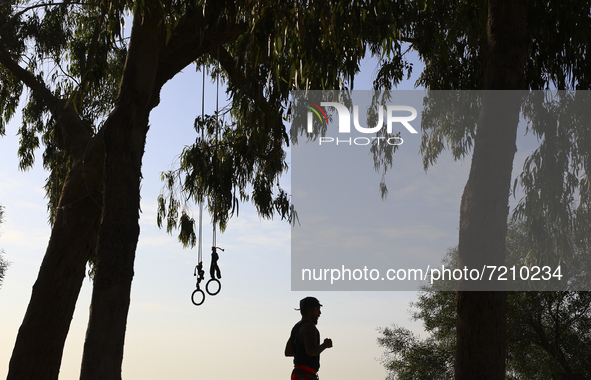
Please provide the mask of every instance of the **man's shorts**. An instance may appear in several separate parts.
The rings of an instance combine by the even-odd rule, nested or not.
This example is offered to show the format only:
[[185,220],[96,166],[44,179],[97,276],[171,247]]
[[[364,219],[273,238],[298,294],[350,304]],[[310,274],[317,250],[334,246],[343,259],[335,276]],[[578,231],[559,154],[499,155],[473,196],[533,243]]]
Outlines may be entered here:
[[291,380],[318,380],[318,377],[316,373],[302,369],[298,368],[294,368],[291,375]]

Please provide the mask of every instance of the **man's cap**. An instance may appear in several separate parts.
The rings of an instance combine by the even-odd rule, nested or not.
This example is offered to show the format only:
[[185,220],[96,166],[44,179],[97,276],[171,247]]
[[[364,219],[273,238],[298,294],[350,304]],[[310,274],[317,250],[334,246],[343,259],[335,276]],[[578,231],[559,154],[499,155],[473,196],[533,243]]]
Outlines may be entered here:
[[300,308],[295,310],[304,310],[304,309],[318,306],[322,306],[318,300],[314,297],[307,297],[300,300]]

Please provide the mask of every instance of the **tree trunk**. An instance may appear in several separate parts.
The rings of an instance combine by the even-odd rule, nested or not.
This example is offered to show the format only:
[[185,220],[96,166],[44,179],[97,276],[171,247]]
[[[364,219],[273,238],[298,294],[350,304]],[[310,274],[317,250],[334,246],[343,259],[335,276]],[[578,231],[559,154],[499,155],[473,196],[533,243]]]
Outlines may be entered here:
[[86,156],[74,161],[63,188],[48,247],[41,266],[23,322],[19,330],[9,366],[8,380],[37,379],[52,380],[57,379],[61,362],[63,349],[76,303],[85,273],[87,260],[96,248],[101,211],[102,165],[104,158],[104,149],[101,136],[96,136],[87,143]]
[[[460,214],[459,266],[482,270],[483,265],[504,265],[504,259],[512,165],[516,149],[515,143],[520,110],[520,93],[516,91],[510,94],[492,90],[522,90],[527,49],[526,27],[527,15],[527,0],[488,0],[488,38],[487,65],[485,73],[485,90],[489,90],[483,96],[469,178],[463,193]],[[455,378],[459,380],[471,380],[486,379],[503,380],[505,376],[506,344],[506,296],[505,292],[470,291],[466,289],[484,290],[483,283],[461,283],[457,298],[457,337]]]
[[158,66],[159,50],[163,36],[162,31],[161,10],[154,0],[151,6],[147,5],[141,14],[137,11],[134,17],[129,50],[116,106],[103,128],[105,136],[104,205],[97,249],[97,259],[89,323],[84,348],[81,373],[81,380],[95,379],[100,380],[120,379],[127,317],[129,308],[134,259],[139,235],[139,220],[141,165],[146,137],[153,90]]
[[81,375],[81,379],[120,379],[126,323],[129,306],[135,252],[139,235],[140,167],[145,141],[145,133],[129,133],[140,124],[129,120],[127,115],[120,111],[121,117],[111,118],[105,128],[105,143],[106,153],[104,187],[104,207],[97,248],[97,257],[89,322],[84,348]]

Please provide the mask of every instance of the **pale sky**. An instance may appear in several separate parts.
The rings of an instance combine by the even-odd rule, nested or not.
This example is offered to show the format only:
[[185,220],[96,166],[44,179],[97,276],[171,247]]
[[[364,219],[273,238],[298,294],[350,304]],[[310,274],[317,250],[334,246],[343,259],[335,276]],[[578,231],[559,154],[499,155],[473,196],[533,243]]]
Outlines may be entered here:
[[[194,269],[198,250],[183,249],[176,239],[156,227],[156,199],[162,186],[159,177],[161,172],[169,169],[184,146],[194,142],[193,120],[201,110],[201,75],[191,67],[164,87],[161,105],[152,112],[143,166],[141,232],[137,251],[123,366],[124,380],[190,379],[251,380],[266,378],[289,379],[293,359],[284,357],[283,350],[291,328],[299,319],[299,312],[294,311],[300,299],[309,295],[316,296],[324,306],[318,325],[322,338],[332,338],[334,347],[321,354],[321,379],[385,379],[386,372],[379,360],[384,351],[377,345],[377,328],[397,324],[421,333],[421,323],[411,321],[408,310],[417,293],[400,291],[290,291],[290,227],[286,221],[261,221],[250,205],[241,205],[239,217],[231,220],[225,233],[217,236],[217,245],[226,249],[219,254],[223,289],[216,297],[208,296],[203,305],[195,307],[189,298],[195,287]],[[0,246],[11,263],[0,291],[0,379],[6,376],[11,353],[50,234],[43,189],[44,177],[39,153],[36,167],[27,173],[18,171],[16,154],[18,143],[16,132],[21,119],[18,114],[6,128],[7,136],[0,139],[0,204],[5,206],[5,221],[0,227]],[[437,239],[437,249],[443,254],[447,248],[456,244],[461,191],[467,179],[469,160],[454,162],[445,152],[439,163],[426,174],[421,170],[408,171],[396,178],[392,172],[387,179],[391,194],[383,207],[392,207],[403,200],[409,221],[408,229],[398,231],[400,241],[405,241],[408,255],[418,255],[435,250],[429,242]],[[91,293],[91,280],[85,279],[66,345],[59,379],[78,379]],[[369,89],[374,69],[371,62],[362,67],[363,74],[355,81],[356,89]],[[212,236],[210,224],[204,223],[204,264],[208,269]],[[415,152],[412,167],[420,163],[417,138],[405,141],[405,148]],[[205,110],[211,112],[215,104],[215,88],[208,84]],[[446,212],[432,213],[429,204],[434,198],[443,204]],[[289,173],[281,184],[289,191],[291,187]],[[398,88],[412,89],[412,81]],[[374,189],[378,198],[379,174]]]

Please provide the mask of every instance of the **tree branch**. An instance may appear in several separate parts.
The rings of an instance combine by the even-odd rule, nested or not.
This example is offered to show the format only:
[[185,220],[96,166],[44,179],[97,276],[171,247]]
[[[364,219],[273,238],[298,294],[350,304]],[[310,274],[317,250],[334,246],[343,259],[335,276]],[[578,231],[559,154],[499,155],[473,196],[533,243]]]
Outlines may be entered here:
[[[212,50],[208,53],[216,58],[222,67],[228,74],[232,82],[238,87],[246,87],[247,80],[243,73],[237,70],[237,63],[228,51],[223,46],[219,46],[216,50]],[[269,154],[257,154],[257,156],[266,161],[270,161],[274,160],[276,156],[282,149],[282,140],[278,138],[275,139],[273,148]],[[270,109],[269,105],[261,90],[256,94],[249,94],[250,99],[256,102],[262,102],[263,109]],[[272,127],[278,127],[282,129],[283,133],[283,139],[289,144],[289,139],[285,131],[281,117],[274,119],[276,124]]]
[[54,96],[42,81],[36,78],[33,74],[19,66],[17,62],[13,60],[10,53],[5,46],[5,45],[0,42],[0,63],[4,66],[16,77],[32,90],[38,96],[43,100],[51,111],[53,114],[61,101]]
[[404,42],[409,43],[415,45],[423,43],[418,39],[406,37],[398,37],[397,39],[402,42]]
[[157,1],[144,8],[144,14],[138,9],[134,13],[131,36],[120,87],[116,102],[117,108],[123,100],[136,106],[151,108],[151,101],[159,66],[159,57],[161,52],[162,42],[165,38],[165,30],[162,24],[163,10],[161,4]]
[[0,41],[0,63],[25,85],[30,88],[33,93],[41,99],[61,128],[61,139],[58,139],[58,146],[62,149],[66,150],[73,158],[79,158],[83,156],[87,141],[91,136],[91,134],[79,117],[73,106],[64,100],[57,97],[50,91],[43,81],[37,78],[30,72],[21,67],[12,57],[10,53],[5,46]]
[[247,31],[247,26],[243,24],[230,23],[223,21],[217,24],[215,28],[205,30],[206,19],[201,15],[193,15],[189,16],[185,15],[180,22],[173,35],[163,49],[160,55],[158,71],[153,93],[152,102],[152,107],[155,107],[159,102],[159,95],[162,87],[167,81],[171,79],[183,69],[203,55],[209,52],[215,47],[234,41],[242,34]]
[[25,8],[14,15],[4,24],[0,28],[0,33],[4,31],[7,27],[14,23],[20,16],[29,11],[34,9],[39,8],[50,6],[71,5],[69,4],[78,5],[83,5],[85,3],[68,1],[65,1],[61,3],[51,3],[53,4],[44,3],[36,4]]
[[86,57],[81,57],[81,63],[80,61],[81,69],[81,82],[80,87],[82,92],[86,91],[84,90],[87,80],[87,76],[91,69],[95,59],[96,51],[101,30],[105,17],[104,9],[99,16],[93,32],[93,35],[90,46],[86,55]]

